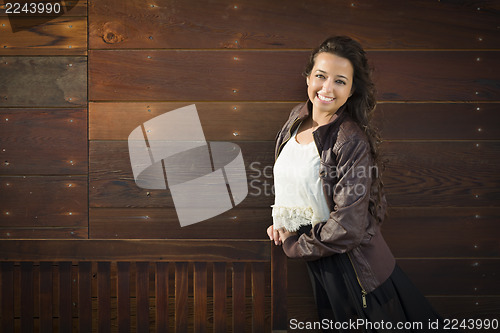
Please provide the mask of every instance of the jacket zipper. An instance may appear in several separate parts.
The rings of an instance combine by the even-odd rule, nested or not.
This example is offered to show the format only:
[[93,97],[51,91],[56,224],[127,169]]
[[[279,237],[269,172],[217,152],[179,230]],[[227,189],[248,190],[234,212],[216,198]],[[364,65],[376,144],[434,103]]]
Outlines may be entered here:
[[354,270],[359,286],[361,287],[362,301],[363,308],[367,308],[367,306],[366,297],[367,293],[360,281],[358,274],[349,253],[347,253],[349,259]]
[[285,144],[290,140],[291,136],[291,130],[295,124],[300,118],[297,118],[292,124],[289,128],[287,133],[289,137],[287,140],[282,142],[278,148],[278,150],[276,152],[275,161],[276,161],[279,154],[281,150],[283,145]]

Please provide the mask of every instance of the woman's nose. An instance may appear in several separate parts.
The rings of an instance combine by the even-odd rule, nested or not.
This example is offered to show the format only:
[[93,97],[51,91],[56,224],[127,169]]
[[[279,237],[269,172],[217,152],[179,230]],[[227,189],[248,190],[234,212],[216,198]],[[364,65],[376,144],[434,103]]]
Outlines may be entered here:
[[323,85],[322,90],[326,92],[329,92],[333,90],[333,84],[332,80],[328,79],[324,81]]

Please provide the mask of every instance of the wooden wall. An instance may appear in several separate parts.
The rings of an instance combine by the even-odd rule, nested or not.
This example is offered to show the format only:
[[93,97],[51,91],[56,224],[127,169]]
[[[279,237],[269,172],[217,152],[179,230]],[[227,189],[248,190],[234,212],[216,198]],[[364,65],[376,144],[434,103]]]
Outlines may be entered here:
[[[492,318],[500,312],[499,174],[500,130],[499,102],[500,98],[500,5],[493,1],[294,1],[95,0],[78,2],[71,11],[50,21],[12,34],[8,17],[0,11],[0,238],[9,239],[132,239],[266,239],[265,229],[271,222],[269,205],[274,201],[269,191],[272,180],[264,173],[273,162],[273,139],[292,106],[306,99],[305,83],[301,73],[311,49],[330,35],[347,34],[362,42],[374,67],[379,100],[376,120],[382,129],[385,169],[384,178],[391,210],[383,231],[401,266],[443,315],[452,318]],[[241,146],[249,180],[249,196],[233,210],[193,226],[180,228],[169,191],[143,190],[135,186],[128,156],[127,137],[132,130],[150,118],[189,104],[196,104],[207,141],[231,141]],[[289,319],[314,320],[314,307],[304,262],[289,260]],[[15,19],[28,25],[35,18],[27,16]]]

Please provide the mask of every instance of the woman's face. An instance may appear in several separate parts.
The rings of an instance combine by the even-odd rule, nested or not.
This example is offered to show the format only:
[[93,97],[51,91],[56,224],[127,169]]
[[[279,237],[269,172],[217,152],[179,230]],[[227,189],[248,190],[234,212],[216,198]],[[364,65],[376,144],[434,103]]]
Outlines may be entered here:
[[331,53],[322,52],[316,55],[314,66],[310,74],[306,79],[308,86],[308,96],[313,105],[313,111],[333,115],[347,100],[352,95],[353,77],[353,68],[351,62],[347,59]]

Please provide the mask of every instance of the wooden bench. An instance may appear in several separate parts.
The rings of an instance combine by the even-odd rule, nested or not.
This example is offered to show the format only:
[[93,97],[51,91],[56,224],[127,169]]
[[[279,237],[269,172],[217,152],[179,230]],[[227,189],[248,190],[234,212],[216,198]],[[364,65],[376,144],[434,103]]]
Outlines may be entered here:
[[1,324],[4,332],[32,332],[36,326],[43,332],[61,331],[97,332],[126,331],[147,332],[151,331],[200,332],[246,332],[286,331],[287,324],[286,301],[286,259],[280,247],[273,246],[270,241],[228,240],[1,240],[0,245],[1,277]]

